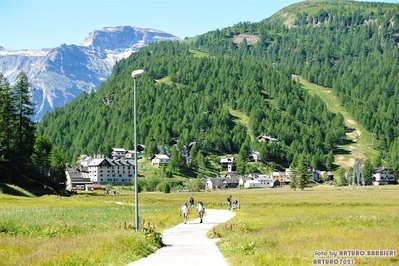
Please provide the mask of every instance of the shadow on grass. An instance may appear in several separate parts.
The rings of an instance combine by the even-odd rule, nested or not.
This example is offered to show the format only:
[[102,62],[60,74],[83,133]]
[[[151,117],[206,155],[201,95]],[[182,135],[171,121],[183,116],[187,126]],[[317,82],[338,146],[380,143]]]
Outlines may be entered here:
[[356,143],[357,142],[352,141],[354,140],[348,139],[342,139],[340,140],[339,141],[339,145],[348,145]]
[[336,148],[334,151],[335,154],[340,155],[351,154],[351,151],[344,149],[340,148]]
[[4,194],[6,194],[16,196],[30,197],[29,195],[22,190],[18,189],[15,188],[7,184],[1,183],[0,184],[0,191]]

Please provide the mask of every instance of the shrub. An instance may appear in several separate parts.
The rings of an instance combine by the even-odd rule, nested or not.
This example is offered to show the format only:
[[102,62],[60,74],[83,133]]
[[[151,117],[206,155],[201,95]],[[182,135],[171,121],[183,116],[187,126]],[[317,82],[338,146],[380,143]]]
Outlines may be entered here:
[[162,182],[158,184],[156,190],[162,192],[166,193],[170,193],[171,190],[171,186],[170,186],[168,181],[162,181]]

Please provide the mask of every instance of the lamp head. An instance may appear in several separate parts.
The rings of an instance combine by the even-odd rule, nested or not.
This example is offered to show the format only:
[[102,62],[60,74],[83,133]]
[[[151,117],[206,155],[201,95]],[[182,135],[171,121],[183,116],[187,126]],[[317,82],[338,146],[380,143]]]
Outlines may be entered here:
[[138,69],[140,70],[134,70],[131,75],[134,79],[137,75],[144,73],[143,72],[145,71],[142,69]]

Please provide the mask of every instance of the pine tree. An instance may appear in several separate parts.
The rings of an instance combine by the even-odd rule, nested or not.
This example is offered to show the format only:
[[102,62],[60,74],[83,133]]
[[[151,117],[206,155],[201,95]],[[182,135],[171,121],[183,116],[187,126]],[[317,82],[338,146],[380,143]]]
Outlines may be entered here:
[[30,162],[31,156],[33,154],[35,139],[35,127],[31,117],[34,113],[34,109],[33,104],[31,100],[31,92],[29,86],[28,79],[25,73],[21,72],[18,76],[14,90],[15,90],[15,103],[17,119],[17,124],[15,153],[13,158],[14,164],[17,170],[17,175],[18,179],[17,182],[21,181],[20,176],[26,176],[29,172],[28,166]]
[[12,172],[13,168],[11,167],[12,151],[14,150],[15,140],[15,125],[16,121],[15,110],[15,101],[10,85],[6,79],[5,80],[3,76],[0,72],[0,171],[5,174],[1,175],[2,180],[12,184]]
[[53,146],[49,138],[47,137],[42,136],[38,136],[36,139],[34,147],[34,152],[32,155],[32,162],[38,170],[39,174],[44,177],[44,176],[48,176],[49,172],[50,172],[51,158],[51,151],[53,147]]
[[180,162],[179,156],[179,152],[176,147],[173,147],[171,151],[170,159],[168,165],[168,170],[171,172],[177,172],[175,171],[179,170]]
[[390,148],[388,154],[388,164],[393,173],[397,178],[399,174],[399,138],[396,138],[392,143],[390,146]]
[[367,159],[364,163],[362,174],[364,181],[366,185],[371,185],[372,183],[372,172],[373,168],[371,163],[369,159]]
[[297,188],[301,188],[302,192],[304,190],[305,186],[305,185],[309,183],[309,180],[308,165],[306,161],[306,155],[302,153],[302,154],[297,157],[297,160],[294,160],[294,162],[291,166],[292,170],[292,178],[291,182],[293,182],[294,183],[290,186],[295,189],[294,190]]

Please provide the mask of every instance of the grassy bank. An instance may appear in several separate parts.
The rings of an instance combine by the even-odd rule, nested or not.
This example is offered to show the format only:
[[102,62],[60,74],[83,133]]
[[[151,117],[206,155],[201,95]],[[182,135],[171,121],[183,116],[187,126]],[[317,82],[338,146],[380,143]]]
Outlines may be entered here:
[[[343,188],[323,187],[308,188],[302,192],[283,188],[275,189],[232,190],[226,191],[189,193],[139,193],[140,215],[145,222],[156,226],[155,230],[159,232],[181,222],[179,211],[181,204],[191,196],[196,200],[203,200],[207,208],[226,208],[226,197],[230,194],[236,199],[240,198],[241,206],[234,219],[223,225],[218,226],[209,235],[223,236],[223,240],[218,243],[222,253],[228,258],[230,265],[311,265],[314,258],[324,258],[313,254],[316,251],[363,250],[399,250],[399,186],[356,188],[347,187]],[[37,198],[11,196],[0,194],[0,262],[5,265],[123,265],[153,252],[157,247],[145,239],[143,233],[137,232],[131,228],[134,221],[134,192],[122,190],[119,195],[86,194],[82,193],[66,198],[55,196],[45,196]],[[399,261],[397,257],[374,257],[360,256],[344,258],[353,258],[356,265],[397,265]]]
[[[303,192],[293,191],[289,189],[250,190],[240,197],[243,204],[233,221],[216,229],[225,240],[219,244],[221,249],[232,265],[312,265],[313,259],[324,258],[331,259],[330,251],[359,250],[392,250],[399,251],[399,186],[387,186],[383,187],[350,188],[314,187]],[[399,265],[398,256],[392,257],[342,256],[338,259],[353,258],[356,265]],[[328,256],[315,256],[316,251],[326,251]]]

